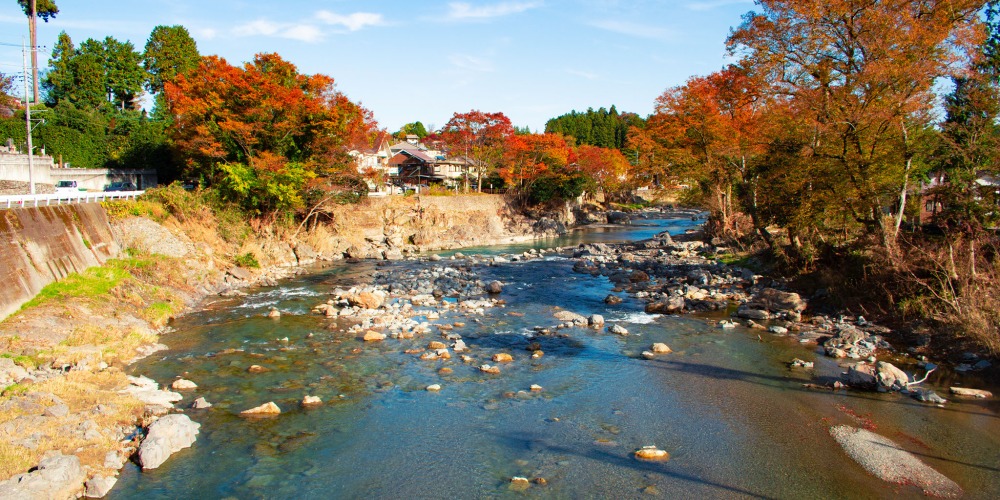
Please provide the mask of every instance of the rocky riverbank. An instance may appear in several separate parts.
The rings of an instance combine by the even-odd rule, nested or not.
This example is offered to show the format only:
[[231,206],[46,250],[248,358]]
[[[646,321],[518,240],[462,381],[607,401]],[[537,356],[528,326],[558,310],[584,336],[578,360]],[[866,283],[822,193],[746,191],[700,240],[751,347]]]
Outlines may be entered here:
[[[452,331],[467,322],[480,322],[488,309],[504,307],[504,283],[482,278],[485,268],[547,258],[572,259],[574,271],[608,278],[617,288],[605,300],[611,304],[627,296],[644,301],[649,314],[732,311],[733,317],[719,322],[719,328],[732,328],[739,322],[766,335],[789,338],[849,362],[842,380],[812,385],[817,390],[901,390],[923,395],[913,377],[886,361],[902,356],[883,339],[886,329],[859,318],[811,314],[808,302],[776,281],[717,261],[719,250],[691,237],[675,239],[664,233],[644,242],[628,244],[598,244],[487,257],[456,255],[445,258],[420,252],[443,244],[417,236],[427,226],[395,225],[386,217],[380,231],[369,229],[369,236],[331,243],[309,233],[296,240],[264,240],[257,243],[266,266],[263,270],[235,267],[211,253],[212,245],[195,235],[176,232],[145,219],[126,219],[114,228],[123,246],[163,256],[181,272],[183,286],[173,288],[191,308],[205,297],[240,295],[246,286],[272,283],[319,261],[368,258],[397,263],[378,268],[370,282],[353,288],[333,290],[327,300],[315,304],[311,313],[330,318],[330,327],[345,330],[360,346],[427,339],[422,348],[408,348],[407,352],[424,363],[454,358],[484,373],[499,376],[523,361],[543,357],[547,341],[571,336],[574,328],[599,328],[618,335],[630,335],[623,325],[609,324],[591,311],[556,311],[551,323],[537,325],[514,349],[469,349],[466,339]],[[11,445],[66,450],[67,446],[29,429],[72,429],[75,449],[86,449],[83,466],[77,454],[50,454],[35,471],[0,483],[1,496],[33,495],[60,497],[87,481],[88,496],[101,496],[114,485],[116,471],[132,455],[144,469],[156,467],[173,452],[192,444],[199,426],[184,414],[171,413],[181,391],[197,391],[197,380],[177,379],[170,390],[160,390],[151,379],[124,378],[118,358],[109,363],[92,346],[82,345],[58,353],[60,359],[29,371],[15,362],[0,364],[1,372],[25,387],[21,395],[5,400],[1,411],[17,415],[0,426],[0,432],[22,440]],[[19,332],[53,326],[52,313],[103,327],[155,327],[126,312],[88,311],[88,304],[59,304],[63,309],[25,314],[12,323]],[[75,389],[43,390],[74,378],[101,377],[105,394],[120,399],[68,400]],[[505,230],[498,243],[531,236],[530,223],[515,223],[525,234]],[[242,412],[258,418],[282,411],[272,402]],[[659,343],[640,355],[645,358],[670,355],[670,347]],[[323,404],[309,394],[302,394],[302,405]],[[597,222],[629,222],[614,213]],[[455,246],[473,241],[463,236],[446,240]],[[806,362],[787,360],[796,369],[812,369]],[[530,397],[537,388],[532,387],[510,397]],[[421,220],[419,210],[406,216],[412,222]],[[551,220],[540,225],[549,230],[559,225]],[[209,408],[211,401],[199,400],[197,408]],[[136,433],[135,420],[145,430]],[[270,313],[280,322],[281,311]]]

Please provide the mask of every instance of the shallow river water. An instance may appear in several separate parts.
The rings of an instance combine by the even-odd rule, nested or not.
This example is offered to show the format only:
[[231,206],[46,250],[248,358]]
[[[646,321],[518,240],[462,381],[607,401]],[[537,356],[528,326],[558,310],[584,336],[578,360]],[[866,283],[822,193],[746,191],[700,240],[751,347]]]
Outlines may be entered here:
[[[606,278],[573,273],[571,259],[553,258],[477,269],[485,281],[497,279],[505,283],[503,308],[487,309],[484,316],[444,315],[437,323],[465,323],[452,332],[461,334],[478,361],[502,350],[515,356],[500,375],[485,374],[458,359],[424,362],[404,350],[425,347],[437,334],[370,345],[343,331],[343,325],[308,312],[334,289],[368,281],[373,264],[338,265],[292,279],[277,287],[254,289],[247,298],[215,302],[174,322],[175,331],[161,339],[171,347],[131,367],[165,385],[180,374],[200,385],[178,407],[201,395],[215,405],[208,410],[183,410],[202,426],[197,442],[156,470],[144,471],[129,463],[109,498],[481,498],[486,497],[623,498],[653,496],[676,498],[872,498],[922,495],[915,487],[882,483],[853,462],[829,435],[831,425],[865,426],[889,438],[962,486],[968,498],[1000,498],[1000,407],[994,402],[956,401],[937,408],[900,395],[804,389],[804,382],[822,383],[840,372],[834,361],[793,340],[747,329],[721,330],[714,324],[725,315],[650,316],[634,298],[612,307],[602,301],[613,288]],[[526,335],[534,325],[552,326],[555,308],[604,317],[629,329],[628,338],[586,328],[564,330],[568,337],[537,337],[545,356],[530,360]],[[695,224],[689,220],[660,220],[624,231],[580,233],[571,238],[505,248],[463,249],[464,253],[522,251],[528,247],[646,238],[665,228],[677,233]],[[269,401],[275,401],[284,413],[274,418],[246,419],[238,412]],[[631,454],[643,445],[654,445],[671,453],[667,462],[641,462]],[[676,352],[647,361],[638,356],[654,342],[666,343]],[[818,364],[814,373],[790,370],[787,362],[796,357]],[[510,488],[513,475],[546,480],[521,491]],[[310,410],[298,407],[305,394],[319,396],[326,403]],[[262,317],[271,306],[285,313],[278,321]],[[265,374],[246,373],[252,363],[269,368]],[[441,392],[426,392],[428,384],[441,384]],[[530,393],[532,383],[544,388]]]

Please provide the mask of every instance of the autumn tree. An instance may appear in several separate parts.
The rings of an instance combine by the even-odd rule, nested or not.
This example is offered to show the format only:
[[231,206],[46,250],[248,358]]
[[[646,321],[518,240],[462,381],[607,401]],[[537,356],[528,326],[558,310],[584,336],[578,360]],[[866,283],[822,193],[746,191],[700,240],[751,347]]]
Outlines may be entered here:
[[567,166],[571,148],[562,135],[549,133],[545,134],[518,134],[508,137],[503,164],[498,173],[507,185],[519,190],[529,189],[534,182],[546,175],[561,171]]
[[39,86],[37,52],[37,18],[41,18],[46,23],[51,19],[55,18],[59,11],[58,7],[53,0],[17,0],[19,4],[28,18],[29,30],[29,35],[31,46],[31,56],[33,91],[33,102],[39,102]]
[[475,110],[465,113],[455,113],[441,130],[440,135],[449,149],[450,154],[454,156],[464,156],[475,163],[477,170],[477,191],[481,191],[483,178],[495,171],[501,164],[504,154],[504,148],[507,139],[514,134],[513,126],[509,118],[502,113],[487,113]]
[[577,147],[576,156],[576,165],[580,172],[590,179],[596,188],[601,190],[604,194],[611,198],[622,198],[626,191],[631,187],[629,183],[629,174],[630,164],[618,149],[594,146],[583,144]]
[[[980,23],[976,15],[984,2],[975,0],[810,0],[800,1],[758,0],[761,11],[746,14],[743,22],[726,41],[731,51],[746,58],[746,65],[764,74],[772,95],[789,96],[813,131],[809,144],[811,176],[828,180],[832,196],[824,197],[832,204],[818,209],[841,213],[885,244],[890,244],[898,231],[914,171],[914,134],[928,125],[934,100],[932,90],[936,78],[948,75],[963,58],[965,48],[978,39]],[[885,216],[886,210],[897,213],[894,219]]]
[[[755,184],[751,168],[753,160],[763,152],[767,140],[764,128],[768,100],[758,79],[744,66],[731,65],[723,70],[704,77],[692,77],[685,85],[669,89],[656,100],[654,115],[649,118],[648,125],[650,138],[658,143],[663,161],[672,165],[670,174],[699,181],[718,230],[725,234],[736,234],[735,218],[742,208],[749,208],[752,216],[756,213],[753,191]],[[743,204],[737,197],[744,193],[749,203]],[[647,144],[646,149],[658,149]]]
[[228,198],[255,212],[268,215],[301,208],[344,186],[342,176],[355,171],[346,150],[369,143],[376,126],[369,112],[335,90],[333,78],[323,75],[305,75],[275,54],[258,54],[253,61],[240,66],[233,66],[217,56],[204,57],[195,71],[165,83],[164,90],[172,118],[171,134],[184,159],[187,175],[220,187]]

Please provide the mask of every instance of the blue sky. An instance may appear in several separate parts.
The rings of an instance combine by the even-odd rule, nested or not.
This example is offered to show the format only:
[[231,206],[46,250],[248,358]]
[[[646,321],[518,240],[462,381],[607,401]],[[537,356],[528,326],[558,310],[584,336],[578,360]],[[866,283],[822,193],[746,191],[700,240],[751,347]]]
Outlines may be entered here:
[[[44,65],[59,32],[65,30],[77,44],[88,38],[129,40],[141,51],[153,26],[181,24],[191,32],[202,54],[218,54],[234,64],[249,60],[258,52],[276,52],[306,73],[324,73],[336,79],[338,89],[373,112],[380,125],[392,131],[413,120],[440,128],[454,113],[478,110],[505,113],[517,125],[541,131],[547,119],[572,111],[616,105],[619,110],[646,115],[652,112],[654,99],[666,89],[683,83],[688,77],[717,71],[726,62],[724,40],[741,15],[754,7],[751,0],[567,0],[413,1],[292,0],[272,1],[226,0],[56,0],[61,13],[49,23],[39,23],[40,67]],[[14,0],[4,0],[0,6],[0,73],[20,73],[21,50],[7,44],[20,44],[27,31],[25,18]]]

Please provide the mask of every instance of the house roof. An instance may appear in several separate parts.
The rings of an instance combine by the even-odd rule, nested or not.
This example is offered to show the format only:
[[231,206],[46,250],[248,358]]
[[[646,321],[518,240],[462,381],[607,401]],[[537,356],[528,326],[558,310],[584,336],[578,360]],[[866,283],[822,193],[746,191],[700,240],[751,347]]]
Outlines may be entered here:
[[416,150],[401,150],[390,158],[389,163],[391,165],[398,165],[404,163],[408,158],[413,158],[424,163],[434,163],[438,160],[436,160],[422,151]]

